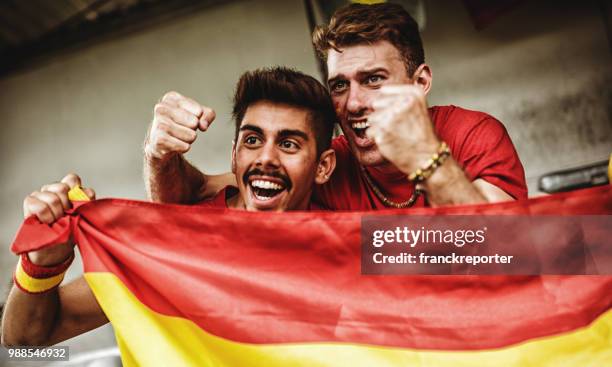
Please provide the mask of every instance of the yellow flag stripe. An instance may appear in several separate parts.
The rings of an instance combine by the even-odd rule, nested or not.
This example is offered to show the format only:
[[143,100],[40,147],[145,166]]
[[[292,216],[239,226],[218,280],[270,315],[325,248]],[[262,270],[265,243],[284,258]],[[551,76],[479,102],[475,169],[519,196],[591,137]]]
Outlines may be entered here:
[[376,4],[388,2],[385,0],[351,0],[352,3],[356,3],[360,4],[371,5]]
[[612,154],[610,154],[610,160],[608,162],[608,182],[611,186],[612,184]]
[[563,334],[541,338],[504,348],[480,351],[440,351],[397,348],[341,343],[246,344],[232,341],[207,333],[190,320],[162,315],[153,311],[139,301],[117,277],[110,273],[85,273],[86,279],[104,311],[114,327],[125,366],[298,366],[345,366],[349,367],[384,366],[410,366],[465,367],[502,365],[507,366],[595,366],[612,365],[612,311],[608,311],[589,326]]
[[81,187],[77,186],[71,188],[68,193],[68,197],[70,201],[90,201],[89,197],[84,192]]
[[65,272],[48,278],[37,279],[32,277],[25,272],[22,266],[20,257],[15,273],[15,279],[19,286],[29,292],[34,293],[38,293],[43,292],[52,288],[60,284],[64,278]]

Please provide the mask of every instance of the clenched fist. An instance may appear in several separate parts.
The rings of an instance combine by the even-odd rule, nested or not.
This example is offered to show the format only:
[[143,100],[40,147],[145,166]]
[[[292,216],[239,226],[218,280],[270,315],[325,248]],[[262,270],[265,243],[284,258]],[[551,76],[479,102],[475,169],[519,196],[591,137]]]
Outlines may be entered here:
[[407,174],[411,173],[422,166],[437,150],[440,143],[435,133],[428,111],[424,92],[419,86],[411,85],[395,85],[381,87],[379,95],[372,103],[374,110],[368,117],[368,121],[371,125],[367,132],[368,136],[373,139],[382,155],[399,169]]
[[215,118],[215,113],[212,109],[202,105],[195,101],[176,92],[172,91],[165,94],[162,98],[160,102],[155,105],[154,110],[154,117],[145,141],[145,156],[149,158],[163,159],[168,155],[172,153],[177,153],[182,154],[187,152],[196,138],[198,129],[206,131]]
[[[24,199],[23,204],[24,218],[34,215],[42,222],[47,224],[51,224],[63,217],[66,210],[70,209],[72,206],[68,198],[68,193],[71,188],[82,185],[79,176],[72,174],[68,174],[59,182],[42,186],[39,191],[34,191]],[[34,264],[45,266],[59,264],[69,257],[72,254],[74,243],[67,243],[46,248],[28,253],[30,259]],[[92,189],[86,188],[82,188],[86,195],[91,199],[95,199],[95,193]]]

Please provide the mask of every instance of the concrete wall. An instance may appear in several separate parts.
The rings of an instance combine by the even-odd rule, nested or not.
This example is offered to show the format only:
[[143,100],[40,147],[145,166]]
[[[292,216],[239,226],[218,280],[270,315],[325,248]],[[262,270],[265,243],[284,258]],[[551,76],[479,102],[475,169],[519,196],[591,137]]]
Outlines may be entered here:
[[[200,136],[188,158],[210,173],[228,170],[232,130],[229,116],[231,95],[238,75],[248,69],[279,64],[292,66],[316,76],[317,70],[309,41],[308,28],[301,0],[236,1],[208,9],[157,27],[60,56],[37,68],[0,79],[0,108],[2,120],[0,139],[0,206],[3,210],[0,220],[0,291],[5,292],[15,259],[7,249],[21,219],[21,199],[42,184],[60,179],[67,171],[79,172],[87,185],[96,188],[99,197],[113,196],[143,199],[144,191],[141,176],[141,147],[154,104],[166,90],[177,90],[215,108],[218,114],[214,127]],[[427,28],[423,33],[427,60],[434,70],[434,86],[430,99],[431,104],[454,104],[491,113],[506,124],[527,170],[531,194],[535,194],[535,180],[543,172],[607,158],[612,149],[611,98],[611,52],[596,1],[573,2],[569,5],[555,1],[527,2],[483,31],[475,31],[460,0],[426,2]],[[100,333],[75,339],[75,351],[112,344],[112,333],[107,329]],[[78,276],[77,265],[72,267],[71,277]]]
[[433,67],[434,81],[429,101],[434,104],[453,104],[490,113],[505,124],[518,150],[526,171],[530,195],[537,195],[537,178],[545,172],[607,159],[612,151],[612,63],[611,50],[598,1],[527,1],[482,31],[475,30],[461,1],[432,0],[427,2],[427,28],[423,34],[427,61]]

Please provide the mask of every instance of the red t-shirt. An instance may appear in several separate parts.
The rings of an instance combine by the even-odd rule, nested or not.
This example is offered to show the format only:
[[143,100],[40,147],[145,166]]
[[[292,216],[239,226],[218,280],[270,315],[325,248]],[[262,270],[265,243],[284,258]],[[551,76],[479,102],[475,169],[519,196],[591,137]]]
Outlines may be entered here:
[[195,204],[195,205],[207,207],[218,208],[227,208],[227,204],[226,200],[230,198],[239,193],[238,189],[234,186],[226,186],[213,197],[206,199]]
[[[505,128],[498,120],[482,112],[466,110],[455,106],[434,106],[429,109],[431,119],[434,125],[434,129],[439,138],[448,144],[453,157],[464,170],[470,180],[481,178],[503,190],[516,199],[527,199],[527,189],[523,167],[511,140]],[[378,198],[367,182],[361,167],[351,152],[348,142],[344,136],[333,139],[332,146],[336,153],[337,161],[336,168],[330,180],[325,185],[317,185],[315,192],[315,200],[328,208],[335,210],[367,210],[388,208]],[[391,173],[383,172],[374,168],[368,168],[368,173],[387,198],[397,203],[408,201],[414,190],[414,184],[410,183],[404,173],[397,171]],[[420,207],[427,205],[422,194],[413,206]]]
[[[226,186],[213,197],[199,202],[194,205],[196,205],[213,208],[227,208],[227,199],[239,194],[238,188],[234,186]],[[308,210],[326,210],[324,206],[311,201]]]

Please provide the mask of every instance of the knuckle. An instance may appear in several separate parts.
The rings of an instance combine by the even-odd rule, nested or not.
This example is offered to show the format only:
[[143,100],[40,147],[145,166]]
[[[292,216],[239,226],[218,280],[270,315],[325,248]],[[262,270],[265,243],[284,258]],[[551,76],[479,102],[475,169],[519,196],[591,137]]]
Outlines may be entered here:
[[206,119],[209,123],[210,122],[214,120],[216,116],[216,112],[212,109],[208,107],[204,107],[203,110],[202,117]]
[[76,181],[80,180],[79,176],[74,173],[68,173],[64,178],[69,181]]
[[69,203],[70,199],[69,201],[68,194],[66,193],[58,193],[58,197],[63,207],[64,205],[64,203]]
[[202,115],[203,111],[203,106],[194,100],[189,98],[185,98],[184,97],[182,107],[190,113],[198,117]]
[[195,141],[197,137],[197,133],[195,131],[191,130],[188,133],[187,138],[187,142],[190,143],[194,142]]
[[32,206],[33,202],[37,199],[32,195],[35,193],[32,193],[24,198],[23,203],[24,208]]
[[38,218],[41,222],[45,223],[50,224],[54,221],[54,216],[50,209],[46,207],[41,210],[41,211],[34,213]]
[[185,120],[186,124],[190,127],[193,128],[197,126],[199,121],[198,122],[198,118],[194,115],[192,114],[188,114]]
[[149,134],[152,135],[156,133],[158,131],[159,127],[160,124],[163,119],[156,115],[153,120],[150,129]]
[[169,91],[165,93],[162,98],[162,101],[165,101],[171,99],[175,99],[180,97],[180,95],[178,92],[174,91]]
[[50,194],[48,197],[49,203],[55,206],[57,205],[61,205],[62,202],[61,201],[60,197],[56,194]]
[[152,141],[150,145],[154,151],[157,151],[163,148],[163,143],[159,140],[161,140],[159,136],[152,140]]
[[168,133],[170,129],[169,123],[165,121],[160,121],[158,125],[157,126],[157,130],[164,133]]
[[156,146],[159,147],[167,147],[169,144],[169,140],[167,136],[165,135],[159,135],[157,138],[156,142],[157,142]]
[[96,195],[96,193],[94,189],[90,188],[86,188],[85,191],[85,192],[89,197],[91,199],[95,199]]
[[47,199],[49,194],[46,192],[37,192],[33,197],[37,200],[35,201],[45,202]]
[[68,173],[61,181],[61,182],[66,184],[70,187],[72,187],[80,185],[81,181],[80,177],[77,175],[73,173]]
[[70,191],[70,186],[68,184],[64,183],[59,183],[57,187],[58,187],[59,192],[66,193],[69,191]]
[[57,193],[61,193],[64,189],[64,186],[68,186],[64,183],[55,183],[46,186],[46,191]]
[[184,143],[186,142],[182,142],[178,145],[177,150],[182,153],[186,153],[190,148],[190,144]]
[[157,103],[154,107],[154,114],[156,115],[165,114],[167,110],[167,106],[161,102],[159,103]]
[[50,213],[50,210],[48,206],[40,203],[36,203],[38,204],[32,205],[30,213],[35,215],[39,217],[43,216],[47,213]]

